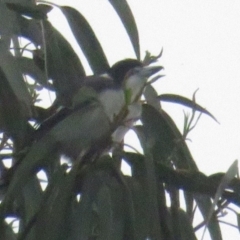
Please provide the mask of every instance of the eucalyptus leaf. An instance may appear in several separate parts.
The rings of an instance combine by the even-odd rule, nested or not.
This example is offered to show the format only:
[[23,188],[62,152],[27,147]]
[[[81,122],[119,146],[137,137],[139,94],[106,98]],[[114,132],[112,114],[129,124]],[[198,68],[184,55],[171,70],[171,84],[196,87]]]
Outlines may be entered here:
[[126,218],[125,212],[126,212],[124,200],[123,191],[120,186],[116,179],[106,176],[105,175],[104,183],[100,189],[98,193],[97,200],[97,210],[99,218],[99,223],[100,235],[99,239],[105,240],[120,240],[124,238],[124,234],[125,216]]
[[35,240],[47,239],[66,239],[67,235],[68,235],[70,222],[66,222],[70,213],[71,208],[69,208],[72,198],[73,194],[72,192],[73,186],[77,172],[76,166],[67,174],[63,167],[53,176],[53,181],[49,185],[50,191],[46,190],[47,197],[46,197],[38,214],[36,220],[36,229],[35,234],[36,232]]
[[19,16],[18,19],[18,26],[15,30],[14,33],[19,36],[22,36],[29,40],[36,46],[42,46],[44,41],[43,40],[43,30],[41,26],[40,22],[34,19],[27,19],[21,16]]
[[210,220],[211,219],[218,201],[221,196],[226,188],[229,184],[234,178],[238,173],[238,162],[236,159],[231,165],[223,177],[219,185],[215,195],[214,200],[213,202],[210,210],[209,213],[205,227],[203,235],[203,237],[205,232]]
[[50,84],[46,78],[46,76],[42,70],[38,67],[32,59],[25,57],[19,57],[21,58],[16,58],[16,60],[18,64],[19,65],[22,72],[23,73],[30,76],[32,78],[38,83],[48,89],[53,90],[53,88],[52,84]]
[[[22,193],[23,193],[24,201],[24,205],[26,206],[22,206],[22,208],[24,211],[24,213],[21,220],[25,221],[24,222],[24,225],[29,222],[31,218],[32,218],[39,208],[40,202],[42,200],[43,192],[41,188],[40,183],[37,177],[35,176],[31,178],[24,187]],[[20,231],[22,230],[21,228]]]
[[[158,184],[157,181],[157,177],[155,169],[155,160],[153,156],[152,148],[154,140],[150,135],[148,130],[145,125],[145,122],[142,120],[143,124],[143,127],[141,127],[135,128],[135,131],[139,138],[142,147],[144,152],[144,157],[145,177],[144,175],[145,180],[143,185],[143,189],[147,190],[146,191],[145,193],[147,197],[146,200],[148,206],[147,211],[146,217],[148,233],[150,238],[157,239],[161,239],[162,235],[162,230],[160,226],[160,218],[158,210],[159,209],[158,200],[158,193],[157,188]],[[142,115],[142,119],[145,113],[143,111]]]
[[109,0],[109,1],[117,13],[123,24],[127,32],[130,39],[137,58],[138,59],[140,59],[140,51],[139,38],[138,31],[134,17],[130,8],[126,0]]
[[17,236],[12,229],[12,227],[5,222],[4,222],[2,226],[0,226],[0,233],[1,231],[0,239],[3,240],[17,240]]
[[22,73],[18,65],[16,60],[7,49],[3,49],[5,48],[0,44],[0,67],[4,74],[13,93],[22,106],[25,111],[25,115],[29,117],[31,116],[31,97],[28,91],[23,78]]
[[100,74],[105,72],[109,69],[109,65],[106,57],[100,43],[97,38],[94,32],[89,24],[82,14],[75,9],[70,7],[64,6],[61,9],[66,18],[73,33],[78,43],[86,57],[92,70],[93,70],[94,74]]
[[173,94],[161,94],[163,95],[159,95],[158,98],[161,101],[171,102],[175,103],[180,104],[187,107],[192,108],[192,109],[200,112],[206,114],[212,118],[217,122],[218,122],[216,118],[208,111],[192,100],[189,99],[179,95]]
[[[17,151],[22,149],[28,142],[33,131],[32,127],[28,124],[27,120],[31,115],[30,102],[26,102],[27,106],[19,99],[18,99],[10,85],[4,73],[0,67],[0,102],[1,100],[0,109],[0,129],[6,133],[10,137],[11,137],[15,145],[15,150]],[[21,92],[20,88],[18,92]]]
[[6,3],[6,4],[9,9],[14,11],[18,13],[19,14],[27,16],[33,18],[42,20],[47,18],[47,13],[53,8],[49,5],[41,4],[40,5],[30,6],[29,4],[15,3]]
[[[71,102],[71,95],[81,86],[85,73],[82,65],[78,57],[72,47],[58,31],[52,26],[50,22],[44,21],[43,28],[44,26],[44,31],[45,43],[47,44],[42,46],[42,51],[47,54],[44,58],[46,68],[44,68],[45,74],[51,78],[55,87],[57,96],[63,103],[65,105],[69,105]],[[66,62],[72,63],[67,65]]]
[[[186,213],[186,212],[181,209],[178,210],[179,222],[179,226],[181,233],[181,239],[186,240],[184,239],[193,240],[197,240],[196,236],[195,235],[194,231],[192,227],[192,225]],[[174,226],[173,227],[174,229]]]
[[[194,161],[186,144],[182,139],[181,134],[174,123],[172,119],[162,110],[160,112],[148,105],[143,105],[142,121],[147,133],[150,142],[151,152],[155,160],[163,163],[169,165],[168,161],[172,158],[178,169],[179,168],[197,170],[197,167]],[[204,196],[194,195],[194,197],[203,216],[205,220],[206,219],[211,206],[211,201],[209,197]],[[221,239],[221,233],[217,218],[212,218],[208,228],[211,235],[217,239]]]
[[0,31],[2,36],[0,37],[7,36],[11,36],[14,32],[19,31],[19,27],[17,23],[17,20],[16,13],[8,9],[5,2],[1,1],[0,4],[0,14],[1,18],[0,25]]

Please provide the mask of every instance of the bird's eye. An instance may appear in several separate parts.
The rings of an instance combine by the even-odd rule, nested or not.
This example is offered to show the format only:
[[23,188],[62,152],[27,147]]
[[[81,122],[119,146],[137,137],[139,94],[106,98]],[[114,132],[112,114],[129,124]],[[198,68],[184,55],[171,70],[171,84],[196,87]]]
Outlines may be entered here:
[[126,74],[124,78],[125,79],[129,78],[131,76],[139,73],[141,69],[141,67],[137,67],[130,69]]

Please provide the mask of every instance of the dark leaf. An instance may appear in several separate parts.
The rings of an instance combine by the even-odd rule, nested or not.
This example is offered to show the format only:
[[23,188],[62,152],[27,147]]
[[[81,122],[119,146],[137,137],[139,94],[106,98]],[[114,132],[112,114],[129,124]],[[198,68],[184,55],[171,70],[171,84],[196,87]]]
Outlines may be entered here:
[[[195,194],[194,197],[197,204],[202,215],[204,220],[207,221],[209,214],[210,209],[211,211],[212,201],[211,203],[211,198],[208,197],[203,195]],[[218,220],[215,215],[213,215],[208,225],[208,230],[210,235],[212,239],[217,239],[222,240],[222,236],[220,226]]]
[[189,168],[196,170],[196,165],[180,132],[174,122],[167,113],[163,110],[158,111],[150,105],[143,105],[142,122],[148,137],[151,141],[150,148],[151,146],[151,151],[155,160],[156,161],[168,164],[173,160],[177,167],[188,169]]
[[20,30],[15,32],[18,34],[30,40],[37,46],[41,47],[34,51],[33,58],[37,66],[43,71],[46,76],[45,79],[52,79],[54,87],[55,87],[57,96],[61,102],[62,105],[71,105],[71,97],[75,92],[80,87],[82,83],[82,79],[85,75],[85,72],[81,63],[77,55],[68,41],[47,21],[43,21],[43,30],[41,25],[34,19],[28,20],[22,17],[19,17]]
[[[136,235],[136,239],[146,239],[149,235],[149,227],[148,223],[149,207],[147,199],[148,199],[146,189],[144,189],[144,184],[141,183],[137,178],[133,177],[130,180],[128,185],[131,190],[132,194],[132,196],[135,212],[135,217]],[[143,176],[143,177],[145,181],[145,176]]]
[[145,159],[144,155],[142,155],[134,153],[130,153],[126,152],[125,154],[124,152],[124,159],[130,164],[132,171],[132,178],[129,179],[128,184],[129,188],[131,189],[134,206],[135,212],[136,230],[137,238],[135,239],[146,239],[149,235],[150,229],[149,231],[150,225],[149,214],[151,214],[150,209],[151,211],[151,205],[149,205],[150,200],[148,194],[147,173],[145,165]]
[[63,103],[68,105],[71,101],[71,96],[77,91],[79,87],[82,83],[82,79],[85,75],[85,73],[81,63],[78,57],[74,51],[72,47],[65,39],[49,22],[45,21],[44,26],[45,38],[46,46],[42,46],[41,50],[47,53],[47,57],[43,55],[45,60],[48,61],[43,65],[46,66],[44,70],[47,75],[53,80],[54,88],[55,86],[57,96]]
[[124,233],[124,226],[126,221],[125,218],[126,217],[125,212],[126,212],[124,200],[123,189],[122,191],[121,186],[114,178],[107,176],[101,177],[104,182],[100,189],[98,193],[96,209],[95,210],[97,214],[99,219],[100,239],[105,240],[119,240],[123,239]]
[[34,19],[27,19],[21,16],[18,19],[18,24],[19,28],[16,29],[14,33],[20,36],[22,36],[31,41],[34,45],[38,46],[42,46],[43,44],[43,32],[40,24],[39,21],[38,21]]
[[[184,239],[193,240],[197,240],[191,223],[190,220],[187,215],[182,209],[178,209],[179,222],[179,226],[181,234],[181,239],[186,240]],[[174,226],[173,227],[174,229]]]
[[32,6],[28,5],[30,4],[11,3],[6,3],[6,4],[9,9],[14,11],[22,15],[24,15],[33,18],[42,20],[47,18],[47,13],[52,10],[52,7],[48,5],[43,4]]
[[[160,112],[148,105],[143,105],[143,109],[142,118],[143,125],[147,134],[147,137],[150,141],[150,145],[154,160],[169,165],[169,161],[173,161],[176,165],[176,168],[197,170],[197,167],[191,155],[187,146],[175,124],[171,118],[162,110]],[[208,213],[211,207],[211,201],[209,197],[196,195],[194,197],[202,214],[205,220],[207,219]],[[221,239],[221,232],[219,226],[218,222],[216,218],[212,218],[208,228],[212,236],[220,238],[212,238],[215,239]]]
[[28,91],[22,75],[22,73],[18,65],[16,60],[6,48],[5,50],[1,44],[0,47],[0,67],[5,76],[9,86],[19,102],[21,104],[25,111],[25,115],[29,117],[31,116],[31,97]]
[[101,179],[97,175],[95,171],[89,171],[84,177],[81,182],[82,187],[81,188],[80,202],[75,204],[74,203],[71,219],[73,220],[71,225],[70,232],[70,237],[67,239],[89,239],[89,235],[90,236],[95,233],[96,228],[98,221],[97,215],[96,212],[94,213],[93,209],[96,204],[96,197],[100,187],[102,183]]
[[229,183],[233,180],[238,173],[238,162],[236,159],[229,168],[228,170],[223,177],[218,187],[215,195],[214,198],[210,211],[209,211],[205,229],[205,231],[208,226],[209,222],[212,217],[213,213],[214,215],[214,210],[217,205],[218,202],[220,198],[223,194],[224,190],[228,187]]
[[143,180],[144,176],[146,173],[144,159],[144,155],[138,154],[137,153],[125,152],[123,157],[131,167],[132,175],[134,177],[141,181],[141,178],[143,182],[146,180]]
[[208,111],[204,108],[199,105],[195,102],[194,101],[179,95],[171,94],[163,94],[157,97],[161,101],[171,102],[175,103],[180,104],[187,107],[192,108],[192,109],[200,112],[206,114],[211,117],[217,122],[218,122],[216,118]]
[[13,33],[17,31],[19,31],[18,21],[17,20],[16,13],[8,9],[5,2],[1,1],[0,4],[0,14],[1,18],[0,25],[1,38],[4,36],[12,36]]
[[138,32],[134,17],[130,8],[126,0],[109,0],[109,1],[117,13],[123,24],[127,32],[130,39],[137,58],[138,59],[140,59],[140,52],[139,39]]
[[236,214],[237,218],[237,224],[238,230],[240,233],[240,214]]
[[23,226],[24,225],[29,222],[30,219],[32,218],[39,208],[40,202],[41,202],[43,193],[41,188],[40,183],[36,176],[35,176],[30,179],[29,180],[22,190],[22,192],[24,199],[24,206],[22,206],[21,210],[23,211],[22,218],[22,219],[24,222]]
[[100,74],[105,72],[108,70],[109,66],[107,59],[99,42],[95,35],[95,34],[91,27],[87,21],[82,14],[73,8],[64,6],[65,7],[61,7],[62,12],[63,12],[67,19],[70,27],[78,43],[86,57],[92,70],[93,70],[94,74]]
[[[29,105],[29,101],[26,106],[23,101],[25,100],[21,101],[22,97],[21,95],[19,100],[9,83],[9,82],[1,68],[0,69],[0,125],[0,129],[6,133],[10,137],[11,137],[14,143],[15,151],[21,150],[25,145],[28,141],[33,129],[30,126],[27,121],[31,114],[31,110],[28,109]],[[21,92],[21,89],[19,89],[19,92]],[[14,89],[17,91],[18,89]]]
[[4,221],[5,222],[1,223],[0,228],[1,236],[0,234],[0,239],[3,240],[17,240],[17,237],[14,232],[11,226],[9,225]]
[[143,185],[143,189],[145,189],[147,198],[146,200],[148,205],[148,212],[146,216],[147,226],[149,234],[150,237],[154,239],[161,239],[162,234],[162,230],[160,227],[160,218],[158,208],[159,210],[158,199],[158,186],[155,168],[155,159],[153,158],[152,147],[152,139],[150,138],[146,128],[144,125],[144,123],[142,119],[143,125],[144,126],[135,127],[135,131],[138,136],[139,139],[144,152],[144,165],[146,173],[145,174],[145,180]]
[[194,201],[193,194],[189,192],[184,191],[184,197],[186,205],[186,212],[188,216],[191,221],[193,220],[194,206]]
[[9,212],[12,207],[12,202],[13,204],[14,199],[16,199],[18,195],[21,195],[21,192],[24,186],[30,178],[31,179],[36,174],[39,169],[45,165],[47,161],[51,159],[50,156],[53,149],[54,141],[53,143],[51,138],[45,138],[44,141],[39,141],[38,143],[34,144],[27,155],[22,161],[16,170],[11,181],[4,199],[1,205],[2,209],[0,210],[2,210],[1,214],[5,214],[5,213]]
[[151,106],[149,105],[143,105],[142,117],[141,119],[143,123],[144,131],[146,138],[148,142],[148,147],[154,159],[154,161],[158,161],[163,162],[167,164],[175,146],[176,138],[174,134],[171,130],[164,118],[162,118],[161,113]]
[[[74,236],[78,236],[79,239],[89,239],[99,235],[99,239],[114,239],[118,240],[123,239],[125,229],[126,217],[126,203],[122,185],[118,181],[115,177],[111,166],[113,163],[111,158],[107,157],[103,157],[97,161],[103,161],[86,173],[82,181],[81,194],[80,202],[76,204],[72,215],[73,221],[70,239],[75,239]],[[111,162],[108,164],[109,158]]]
[[38,67],[32,59],[24,57],[22,57],[16,59],[17,63],[20,67],[21,68],[21,72],[25,74],[30,76],[32,78],[38,83],[42,86],[48,89],[53,90],[53,86],[47,81],[46,76],[42,70]]
[[70,224],[67,220],[70,214],[71,209],[70,207],[73,194],[73,187],[75,179],[77,172],[77,167],[73,168],[69,173],[66,173],[66,169],[63,165],[61,168],[56,171],[51,182],[46,190],[45,196],[45,201],[43,202],[36,220],[36,234],[35,239],[66,239],[69,231]]

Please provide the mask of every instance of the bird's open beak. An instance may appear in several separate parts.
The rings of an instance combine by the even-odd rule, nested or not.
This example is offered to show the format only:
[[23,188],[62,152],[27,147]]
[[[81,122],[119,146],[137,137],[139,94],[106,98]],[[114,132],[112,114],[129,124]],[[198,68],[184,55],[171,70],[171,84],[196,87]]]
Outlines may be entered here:
[[145,78],[149,78],[150,77],[158,72],[164,68],[160,66],[146,66],[144,67],[140,70],[140,72],[141,76]]

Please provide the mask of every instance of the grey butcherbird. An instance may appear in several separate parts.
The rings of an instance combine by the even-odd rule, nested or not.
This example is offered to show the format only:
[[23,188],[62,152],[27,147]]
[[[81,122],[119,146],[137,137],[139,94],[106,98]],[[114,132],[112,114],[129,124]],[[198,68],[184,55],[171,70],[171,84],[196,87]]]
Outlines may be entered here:
[[[81,151],[90,146],[96,149],[101,147],[107,137],[112,137],[112,141],[120,142],[129,128],[132,122],[137,120],[140,116],[141,112],[141,107],[138,102],[148,78],[162,69],[162,67],[156,66],[143,66],[142,63],[134,59],[126,59],[115,64],[108,70],[107,74],[96,76],[89,76],[84,79],[84,86],[73,98],[73,109],[65,108],[61,110],[55,115],[48,120],[39,128],[38,132],[44,133],[44,137],[52,140],[57,150],[73,159],[78,156]],[[82,100],[81,96],[85,94],[85,91],[94,90],[93,94]]]
[[124,123],[133,121],[140,116],[141,108],[135,106],[139,100],[148,78],[162,69],[162,67],[143,66],[138,60],[127,59],[114,64],[108,71],[106,76],[91,76],[84,79],[84,87],[78,91],[80,94],[73,97],[73,107],[70,109],[64,108],[43,123],[37,131],[37,136],[33,142],[28,152],[16,167],[12,176],[6,197],[5,198],[6,202],[14,196],[19,191],[15,191],[19,188],[29,179],[29,175],[34,174],[41,169],[50,164],[48,162],[57,158],[51,157],[56,154],[64,154],[74,161],[86,153],[101,153],[108,147],[111,142],[111,137],[115,141],[121,141],[127,129]]

